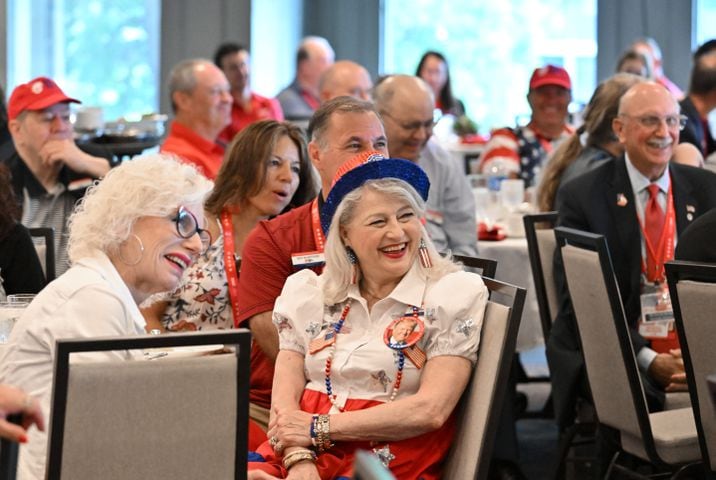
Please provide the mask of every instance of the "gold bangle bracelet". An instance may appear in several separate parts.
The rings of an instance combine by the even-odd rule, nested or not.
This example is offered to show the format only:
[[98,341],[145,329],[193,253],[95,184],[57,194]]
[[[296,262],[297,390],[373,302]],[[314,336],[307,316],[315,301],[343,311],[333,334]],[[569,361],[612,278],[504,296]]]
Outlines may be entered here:
[[316,458],[315,453],[309,450],[298,450],[300,451],[293,452],[284,457],[283,462],[282,462],[285,469],[288,470],[298,463],[304,461],[310,461],[315,464]]

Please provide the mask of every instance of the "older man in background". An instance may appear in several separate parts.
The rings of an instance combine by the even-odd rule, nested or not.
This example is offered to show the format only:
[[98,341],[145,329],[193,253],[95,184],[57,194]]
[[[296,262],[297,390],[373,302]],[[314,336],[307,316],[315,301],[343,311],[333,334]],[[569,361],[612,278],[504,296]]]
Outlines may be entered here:
[[[556,201],[560,225],[606,236],[627,320],[632,330],[631,337],[638,363],[643,374],[643,387],[651,411],[663,409],[664,391],[685,389],[681,354],[666,342],[643,337],[638,330],[641,313],[641,294],[646,293],[667,293],[663,269],[664,262],[673,258],[675,241],[694,220],[716,206],[716,175],[707,171],[670,162],[683,123],[676,100],[661,84],[649,81],[637,84],[629,89],[620,101],[618,115],[613,122],[614,131],[625,150],[623,155],[561,186]],[[560,306],[547,345],[547,353],[551,374],[556,418],[561,425],[568,425],[573,416],[575,399],[579,388],[584,385],[585,373],[574,317],[561,266],[554,270],[560,290]]]
[[8,157],[2,160],[10,169],[15,196],[22,207],[21,223],[29,228],[38,227],[53,228],[55,236],[56,272],[60,276],[69,266],[67,251],[68,234],[67,221],[78,199],[82,197],[91,181],[104,175],[110,168],[111,154],[98,147],[83,146],[81,150],[74,141],[73,128],[70,122],[70,103],[81,103],[75,99],[67,96],[53,80],[45,77],[39,77],[15,88],[8,101],[8,127],[14,146]]
[[427,230],[437,249],[444,251],[448,249],[457,254],[473,256],[477,255],[477,234],[474,199],[471,189],[462,167],[432,138],[434,102],[432,90],[421,78],[407,75],[394,75],[386,78],[377,85],[374,92],[374,100],[377,108],[383,118],[392,157],[407,159],[420,165],[430,178],[431,186],[426,206]]
[[321,103],[324,103],[334,98],[341,96],[348,96],[359,99],[370,101],[373,84],[370,76],[367,70],[362,66],[354,62],[347,60],[343,60],[335,63],[327,69],[321,77],[319,84],[319,94]]
[[160,149],[162,153],[174,154],[182,160],[195,165],[200,172],[212,180],[216,177],[222,162],[225,149],[217,140],[220,133],[230,122],[232,100],[229,84],[223,72],[209,60],[201,59],[183,60],[173,68],[169,77],[169,90],[172,107],[175,115],[168,135]]
[[309,36],[302,40],[296,55],[296,74],[292,83],[278,94],[277,98],[281,105],[284,115],[287,120],[301,121],[310,119],[313,113],[320,106],[319,85],[321,76],[334,62],[334,51],[326,39],[318,36]]
[[249,124],[259,120],[271,119],[280,121],[284,119],[279,102],[275,99],[264,97],[252,91],[250,83],[250,55],[246,47],[233,43],[225,43],[219,46],[214,56],[214,62],[224,73],[231,87],[231,95],[233,99],[231,111],[231,123],[219,134],[219,140],[228,145],[237,133]]
[[571,100],[571,81],[566,69],[553,65],[547,65],[534,71],[530,79],[527,99],[532,112],[530,122],[525,126],[499,129],[493,133],[480,158],[480,171],[487,175],[494,174],[524,179],[526,188],[536,184],[541,168],[547,157],[558,145],[572,134],[573,130],[567,123],[568,107]]

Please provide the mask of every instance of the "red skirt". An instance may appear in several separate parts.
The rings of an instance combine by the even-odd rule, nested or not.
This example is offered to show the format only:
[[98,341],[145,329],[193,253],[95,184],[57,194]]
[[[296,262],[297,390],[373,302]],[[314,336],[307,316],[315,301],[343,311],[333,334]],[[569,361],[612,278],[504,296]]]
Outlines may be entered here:
[[[319,455],[316,465],[321,479],[327,480],[342,476],[351,478],[353,474],[354,453],[359,449],[368,451],[388,445],[391,453],[395,458],[389,463],[389,469],[398,480],[437,480],[441,478],[442,466],[449,450],[455,431],[454,415],[451,415],[446,423],[438,430],[405,440],[373,444],[369,442],[336,442],[335,446],[328,451]],[[265,459],[265,462],[249,462],[248,470],[261,470],[280,478],[284,478],[288,475],[281,463],[281,458],[276,457],[267,440],[255,451]],[[311,390],[304,390],[300,404],[302,411],[318,414],[327,414],[332,406],[326,394]],[[352,411],[370,408],[383,403],[377,401],[348,399],[344,410]]]

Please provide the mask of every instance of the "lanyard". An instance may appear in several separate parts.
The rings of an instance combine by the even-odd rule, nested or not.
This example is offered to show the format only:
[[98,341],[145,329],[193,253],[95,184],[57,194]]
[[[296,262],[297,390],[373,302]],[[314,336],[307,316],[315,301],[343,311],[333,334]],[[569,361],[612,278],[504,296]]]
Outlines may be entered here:
[[311,214],[312,228],[314,239],[315,244],[318,252],[323,253],[325,244],[325,237],[322,228],[320,220],[320,216],[318,206],[318,198],[313,200],[311,207]]
[[234,254],[234,239],[232,217],[228,209],[224,208],[221,212],[220,216],[224,243],[224,256],[225,270],[227,281],[227,285],[229,293],[229,298],[232,310],[234,325],[238,320],[238,272],[236,268],[236,262]]
[[646,259],[642,257],[642,273],[644,273],[648,281],[654,283],[663,283],[665,278],[664,271],[664,263],[669,260],[673,259],[674,255],[675,219],[675,211],[673,201],[671,183],[667,195],[667,207],[665,215],[665,221],[659,241],[657,245],[652,245],[650,240],[646,234],[644,223],[642,219],[638,219],[645,244],[646,255]]

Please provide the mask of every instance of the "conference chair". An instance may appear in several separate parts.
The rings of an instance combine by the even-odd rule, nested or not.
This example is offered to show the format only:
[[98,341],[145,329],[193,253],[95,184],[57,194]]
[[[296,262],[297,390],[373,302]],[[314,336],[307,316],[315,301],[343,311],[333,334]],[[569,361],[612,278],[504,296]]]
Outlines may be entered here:
[[667,473],[675,479],[699,466],[700,454],[692,409],[685,408],[649,413],[624,311],[606,240],[603,236],[558,226],[555,232],[579,333],[587,374],[599,423],[619,431],[622,450],[614,455],[607,472],[606,479],[615,471],[622,472],[633,478],[647,478],[619,461],[625,452],[652,465],[660,474]]
[[[100,478],[106,480],[134,478],[173,479],[220,478],[245,479],[248,449],[249,367],[251,336],[247,329],[142,336],[63,340],[57,341],[47,476],[52,479]],[[72,358],[79,353],[86,361],[90,352],[140,350],[153,360],[77,362]],[[199,355],[191,350],[213,345],[233,347],[233,354]]]
[[494,440],[500,417],[515,348],[517,335],[526,293],[525,289],[489,278],[482,278],[490,293],[483,321],[477,363],[473,370],[471,379],[459,403],[458,428],[445,467],[443,478],[458,479],[486,479],[492,454]]
[[479,274],[484,277],[494,278],[496,274],[497,264],[497,260],[463,255],[453,255],[453,260],[462,263],[468,270]]
[[682,261],[674,261],[666,263],[666,271],[677,332],[682,353],[703,462],[705,470],[713,475],[716,470],[716,412],[707,378],[716,372],[716,358],[714,347],[716,336],[716,323],[713,318],[716,307],[716,265]]

